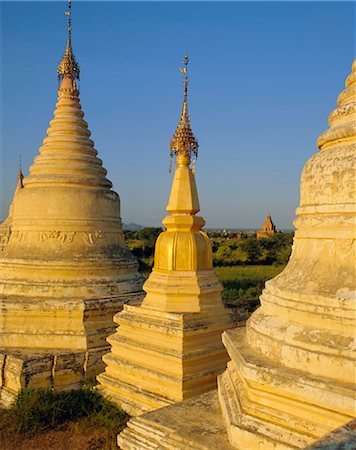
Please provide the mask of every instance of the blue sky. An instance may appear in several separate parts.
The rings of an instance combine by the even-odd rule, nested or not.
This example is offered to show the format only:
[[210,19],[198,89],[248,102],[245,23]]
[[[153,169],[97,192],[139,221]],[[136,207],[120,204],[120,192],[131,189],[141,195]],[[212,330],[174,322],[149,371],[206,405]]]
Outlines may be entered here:
[[[189,100],[192,125],[200,144],[196,174],[202,214],[209,227],[260,227],[269,210],[278,228],[290,228],[299,199],[299,180],[302,167],[308,158],[317,151],[315,139],[327,126],[327,116],[334,107],[355,56],[355,4],[351,2],[72,2],[73,46],[81,68],[81,103],[97,149],[115,189],[121,196],[123,221],[158,226],[165,213],[172,177],[169,173],[169,141],[179,120],[182,97],[182,78],[178,68],[185,51],[189,51],[191,61]],[[5,217],[15,187],[19,155],[26,175],[43,139],[54,109],[57,85],[56,69],[65,47],[66,33],[65,2],[1,2],[1,123],[0,220]]]

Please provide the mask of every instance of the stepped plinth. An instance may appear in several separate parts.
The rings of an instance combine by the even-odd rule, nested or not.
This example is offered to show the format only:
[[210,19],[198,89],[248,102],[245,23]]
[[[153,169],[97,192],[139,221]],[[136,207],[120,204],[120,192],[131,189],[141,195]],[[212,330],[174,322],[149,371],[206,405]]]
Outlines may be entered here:
[[[232,448],[258,450],[286,450],[305,448],[321,437],[349,422],[356,414],[355,377],[355,338],[356,320],[355,301],[356,173],[356,59],[344,91],[339,95],[337,108],[329,116],[330,129],[321,135],[318,140],[320,151],[307,162],[302,172],[300,206],[297,210],[296,229],[291,258],[283,272],[267,283],[261,297],[261,306],[252,315],[245,326],[223,332],[223,341],[230,358],[226,371],[218,377],[218,396],[225,425],[224,429],[207,411],[216,411],[217,400],[212,394],[208,397],[201,396],[161,410],[132,419],[117,440],[124,450],[161,448],[188,449],[225,449],[227,436]],[[346,433],[349,442],[332,438],[331,448],[351,448],[353,439]],[[186,418],[191,418],[194,428],[191,433]],[[213,426],[214,436],[208,435]]]
[[204,219],[196,215],[200,208],[194,174],[191,167],[191,154],[197,151],[197,143],[192,133],[188,114],[186,93],[187,85],[185,76],[185,92],[182,115],[176,134],[171,143],[171,148],[177,155],[177,163],[167,210],[170,214],[162,221],[166,230],[159,235],[155,246],[154,265],[152,272],[144,285],[145,297],[141,305],[125,305],[123,311],[114,317],[119,329],[108,340],[112,347],[110,353],[103,358],[106,365],[105,372],[98,377],[101,391],[133,415],[160,408],[216,388],[216,376],[226,368],[227,356],[221,340],[221,332],[231,326],[230,317],[223,305],[221,298],[222,287],[213,270],[210,240],[203,230]]
[[77,84],[79,69],[72,52],[69,23],[67,48],[58,70],[60,83],[56,108],[45,138],[27,177],[21,175],[7,219],[1,226],[0,275],[0,364],[2,375],[0,383],[1,400],[8,403],[21,387],[44,387],[67,388],[78,387],[85,377],[93,377],[103,369],[102,355],[110,349],[106,339],[115,329],[113,317],[128,301],[142,298],[141,290],[142,282],[137,263],[125,246],[120,215],[120,198],[114,191],[95,149],[81,109]]

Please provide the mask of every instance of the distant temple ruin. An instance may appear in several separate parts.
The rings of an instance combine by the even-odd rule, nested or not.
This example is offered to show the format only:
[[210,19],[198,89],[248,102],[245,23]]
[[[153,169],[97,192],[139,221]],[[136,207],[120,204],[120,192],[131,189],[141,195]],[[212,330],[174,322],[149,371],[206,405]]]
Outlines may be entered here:
[[256,234],[258,239],[265,238],[270,236],[276,233],[276,229],[275,225],[272,220],[270,213],[268,213],[268,215],[262,227]]

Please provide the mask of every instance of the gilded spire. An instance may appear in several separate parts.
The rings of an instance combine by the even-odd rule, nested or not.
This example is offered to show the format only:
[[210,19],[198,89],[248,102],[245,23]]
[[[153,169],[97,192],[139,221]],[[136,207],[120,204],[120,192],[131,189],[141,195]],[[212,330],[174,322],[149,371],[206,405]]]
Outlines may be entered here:
[[181,155],[185,161],[185,165],[189,165],[192,155],[195,160],[198,155],[198,142],[195,137],[192,130],[188,109],[188,81],[187,68],[189,61],[188,53],[186,53],[182,62],[183,62],[184,67],[179,69],[184,75],[184,96],[181,117],[178,126],[174,135],[170,142],[170,155],[172,159],[174,155]]
[[65,52],[60,62],[57,71],[59,84],[65,76],[70,76],[74,80],[80,80],[80,69],[78,64],[73,53],[71,42],[71,0],[68,0],[68,9],[64,12],[67,16],[67,43],[66,47]]
[[19,164],[18,179],[17,188],[22,188],[24,187],[23,183],[24,175],[23,177],[22,166],[22,157],[20,154],[19,159]]

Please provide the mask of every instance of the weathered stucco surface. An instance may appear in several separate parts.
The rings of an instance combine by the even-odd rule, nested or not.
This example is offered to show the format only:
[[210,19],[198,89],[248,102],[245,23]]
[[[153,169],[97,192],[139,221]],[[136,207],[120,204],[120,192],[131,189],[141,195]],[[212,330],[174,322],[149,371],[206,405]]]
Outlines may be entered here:
[[355,340],[356,318],[355,301],[356,269],[355,265],[356,205],[356,59],[344,90],[338,99],[338,106],[329,116],[330,129],[321,135],[318,140],[320,151],[307,162],[302,172],[300,206],[297,210],[296,231],[291,258],[284,271],[272,280],[268,281],[261,297],[261,307],[250,317],[245,329],[226,331],[222,337],[231,359],[225,373],[219,377],[219,397],[230,441],[236,448],[273,449],[301,448],[355,417]]
[[0,227],[0,346],[2,377],[0,385],[0,398],[7,404],[20,387],[29,386],[79,386],[81,377],[97,375],[104,368],[100,357],[110,348],[105,338],[114,331],[113,315],[121,310],[123,303],[141,298],[142,279],[137,270],[137,262],[126,248],[121,227],[119,197],[114,191],[94,147],[79,101],[79,94],[71,77],[67,76],[63,80],[58,93],[58,102],[44,142],[30,170],[30,175],[19,182],[7,219]]
[[149,450],[154,449],[177,450],[231,450],[235,448],[229,443],[221,413],[216,390],[209,392],[165,408],[150,412],[130,420],[127,427],[118,437],[118,444],[120,448],[131,450]]
[[309,446],[304,450],[354,450],[356,447],[356,419],[353,420],[331,432]]

